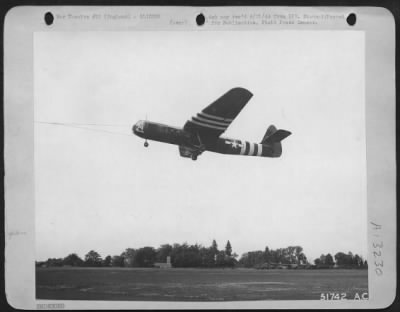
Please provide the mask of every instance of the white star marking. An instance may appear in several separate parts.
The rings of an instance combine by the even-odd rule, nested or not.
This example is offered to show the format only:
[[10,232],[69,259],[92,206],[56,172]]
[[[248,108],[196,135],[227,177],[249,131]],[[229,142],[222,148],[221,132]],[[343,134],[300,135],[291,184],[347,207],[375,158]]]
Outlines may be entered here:
[[234,141],[228,141],[224,142],[227,144],[231,144],[233,148],[235,148],[242,147],[243,145]]

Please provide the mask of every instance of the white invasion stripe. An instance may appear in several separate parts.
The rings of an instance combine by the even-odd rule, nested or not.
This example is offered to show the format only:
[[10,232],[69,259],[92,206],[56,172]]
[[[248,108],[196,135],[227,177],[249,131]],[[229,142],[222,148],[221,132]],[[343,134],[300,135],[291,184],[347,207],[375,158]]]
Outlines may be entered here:
[[195,123],[209,126],[213,127],[217,127],[223,130],[227,130],[225,129],[229,126],[222,125],[218,125],[212,124],[212,123],[207,121],[203,121],[199,120],[200,119],[196,117],[192,117],[192,122],[196,122]]
[[215,121],[208,119],[203,118],[199,116],[193,117],[192,117],[204,122],[209,123],[216,125],[225,127],[229,126],[230,123],[221,122]]
[[196,117],[197,118],[202,119],[206,121],[214,122],[219,123],[226,125],[228,125],[232,122],[230,121],[218,120],[204,116],[204,114],[198,113]]
[[220,117],[218,116],[211,115],[206,113],[202,111],[202,112],[198,114],[200,114],[207,118],[207,117],[210,118],[221,121],[232,122],[233,120],[234,119]]
[[261,156],[262,154],[262,144],[256,144],[258,145],[258,149],[257,156]]
[[246,147],[246,142],[242,141],[241,142],[241,148],[240,155],[244,155]]
[[249,156],[252,156],[254,152],[254,143],[250,143],[250,149],[248,153]]
[[198,122],[194,120],[189,121],[197,125],[210,128],[220,130],[225,131],[225,128],[217,126],[215,126],[199,122]]

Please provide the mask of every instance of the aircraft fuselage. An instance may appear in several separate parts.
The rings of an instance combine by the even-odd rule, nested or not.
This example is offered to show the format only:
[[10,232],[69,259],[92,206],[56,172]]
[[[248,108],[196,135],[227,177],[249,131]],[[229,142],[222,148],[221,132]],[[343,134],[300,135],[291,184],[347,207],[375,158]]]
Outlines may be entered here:
[[201,154],[204,150],[222,154],[269,157],[278,157],[282,154],[281,144],[277,143],[267,144],[253,143],[241,140],[222,137],[218,137],[217,139],[197,136],[180,128],[178,128],[158,123],[140,120],[132,128],[134,134],[144,139],[177,145],[182,149],[188,151],[188,155],[185,157],[191,157],[189,153],[197,154]]

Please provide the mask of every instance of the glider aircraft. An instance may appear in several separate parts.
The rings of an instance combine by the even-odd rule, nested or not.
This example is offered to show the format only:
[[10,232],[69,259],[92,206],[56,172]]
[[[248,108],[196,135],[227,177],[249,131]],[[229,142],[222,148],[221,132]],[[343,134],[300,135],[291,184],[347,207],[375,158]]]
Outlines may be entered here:
[[263,138],[260,143],[252,143],[240,140],[220,137],[244,107],[253,95],[251,92],[243,88],[238,87],[230,90],[223,95],[185,123],[184,128],[178,128],[158,123],[141,120],[136,123],[132,129],[134,134],[145,139],[144,147],[149,147],[147,140],[152,140],[177,145],[179,146],[180,155],[194,160],[205,151],[209,151],[217,153],[237,155],[270,157],[280,157],[282,153],[281,141],[291,134],[288,130],[278,129],[273,125],[269,126]]

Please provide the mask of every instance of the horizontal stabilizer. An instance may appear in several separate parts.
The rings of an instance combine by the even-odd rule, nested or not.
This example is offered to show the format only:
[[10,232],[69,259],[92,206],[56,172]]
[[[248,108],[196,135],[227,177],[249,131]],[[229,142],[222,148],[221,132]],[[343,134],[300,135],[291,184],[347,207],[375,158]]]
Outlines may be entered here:
[[277,143],[281,141],[287,137],[292,133],[286,130],[280,129],[278,130],[277,130],[273,133],[271,135],[267,136],[264,137],[261,143],[264,144],[270,144]]

